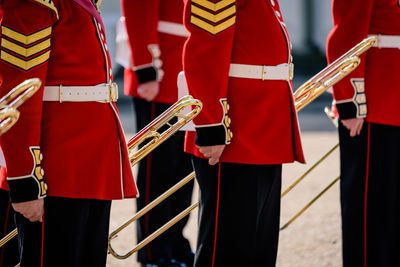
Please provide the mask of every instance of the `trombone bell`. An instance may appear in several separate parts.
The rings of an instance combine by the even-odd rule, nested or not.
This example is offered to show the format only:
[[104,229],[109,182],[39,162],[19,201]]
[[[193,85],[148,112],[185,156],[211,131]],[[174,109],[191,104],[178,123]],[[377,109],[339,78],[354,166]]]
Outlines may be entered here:
[[20,84],[14,88],[8,93],[0,99],[0,135],[4,134],[7,131],[16,123],[19,117],[19,111],[16,109],[21,105],[35,93],[37,92],[41,85],[41,81],[37,78],[32,78],[34,79],[29,79]]

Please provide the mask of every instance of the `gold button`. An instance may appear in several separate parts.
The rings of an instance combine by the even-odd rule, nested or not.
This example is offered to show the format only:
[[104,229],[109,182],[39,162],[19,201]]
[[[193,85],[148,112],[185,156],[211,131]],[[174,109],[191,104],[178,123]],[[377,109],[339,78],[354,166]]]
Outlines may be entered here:
[[271,2],[272,6],[275,6],[275,4],[274,0],[269,1]]

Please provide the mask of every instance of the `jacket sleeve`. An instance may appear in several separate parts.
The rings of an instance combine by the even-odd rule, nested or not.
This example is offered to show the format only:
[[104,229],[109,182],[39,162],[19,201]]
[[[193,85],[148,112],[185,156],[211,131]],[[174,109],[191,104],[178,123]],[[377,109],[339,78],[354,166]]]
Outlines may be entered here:
[[[43,84],[46,80],[47,67],[50,54],[52,27],[58,16],[57,10],[52,2],[39,0],[3,0],[1,6],[1,18],[0,77],[0,96],[4,95],[17,85],[30,78],[39,78]],[[38,92],[18,108],[20,116],[16,124],[1,137],[1,145],[6,161],[8,175],[7,180],[9,187],[12,202],[22,202],[46,197],[46,186],[44,182],[44,172],[41,167],[42,155],[40,151],[41,122],[43,90],[43,85]]]
[[160,59],[161,52],[159,47],[158,36],[159,4],[159,0],[121,0],[122,10],[122,14],[125,18],[125,20],[129,42],[131,50],[133,64],[139,83],[144,83],[150,81],[158,81],[162,79],[162,63]]
[[[374,0],[354,0],[350,1],[342,0],[333,0],[333,29],[328,37],[327,46],[327,53],[328,63],[332,62],[354,46],[368,36],[370,26],[370,22]],[[367,100],[365,96],[364,86],[365,74],[365,66],[366,54],[361,55],[361,65],[349,75],[336,85],[333,88],[334,103],[341,119],[356,118],[362,118],[367,116]]]
[[194,120],[196,131],[196,144],[202,146],[225,144],[229,144],[231,140],[232,134],[230,130],[230,119],[228,116],[229,105],[228,92],[229,71],[235,30],[236,16],[236,1],[232,0],[228,1],[224,0],[220,1],[185,0],[185,16],[184,23],[190,34],[185,46],[183,57],[183,67],[188,86],[189,93],[195,98],[203,101],[203,110]]

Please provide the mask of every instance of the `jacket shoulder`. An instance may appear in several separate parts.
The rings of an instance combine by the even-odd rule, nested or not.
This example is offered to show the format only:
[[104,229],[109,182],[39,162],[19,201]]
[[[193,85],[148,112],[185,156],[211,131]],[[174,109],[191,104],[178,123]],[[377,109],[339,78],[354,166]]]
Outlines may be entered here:
[[59,19],[58,12],[58,11],[55,5],[53,0],[28,0],[34,3],[36,3],[42,6],[51,10],[55,15],[57,19]]

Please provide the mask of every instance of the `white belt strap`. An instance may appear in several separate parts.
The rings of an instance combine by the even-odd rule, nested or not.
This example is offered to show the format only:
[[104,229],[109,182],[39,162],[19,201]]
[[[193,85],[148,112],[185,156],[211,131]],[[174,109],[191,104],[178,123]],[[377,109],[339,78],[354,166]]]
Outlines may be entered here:
[[183,24],[176,23],[164,21],[159,21],[158,24],[158,31],[162,33],[170,34],[179,36],[183,37],[187,37],[189,36],[189,32],[186,29]]
[[396,48],[400,49],[400,36],[396,35],[369,35],[377,37],[377,41],[375,42],[373,46],[375,47],[382,48]]
[[44,88],[43,101],[59,101],[60,103],[65,102],[112,102],[110,101],[116,102],[118,98],[118,87],[116,83],[110,84],[102,84],[94,86],[45,86]]
[[293,80],[293,73],[294,65],[285,63],[276,66],[254,65],[239,64],[232,63],[230,66],[229,75],[230,77],[243,78],[255,79],[268,80]]

